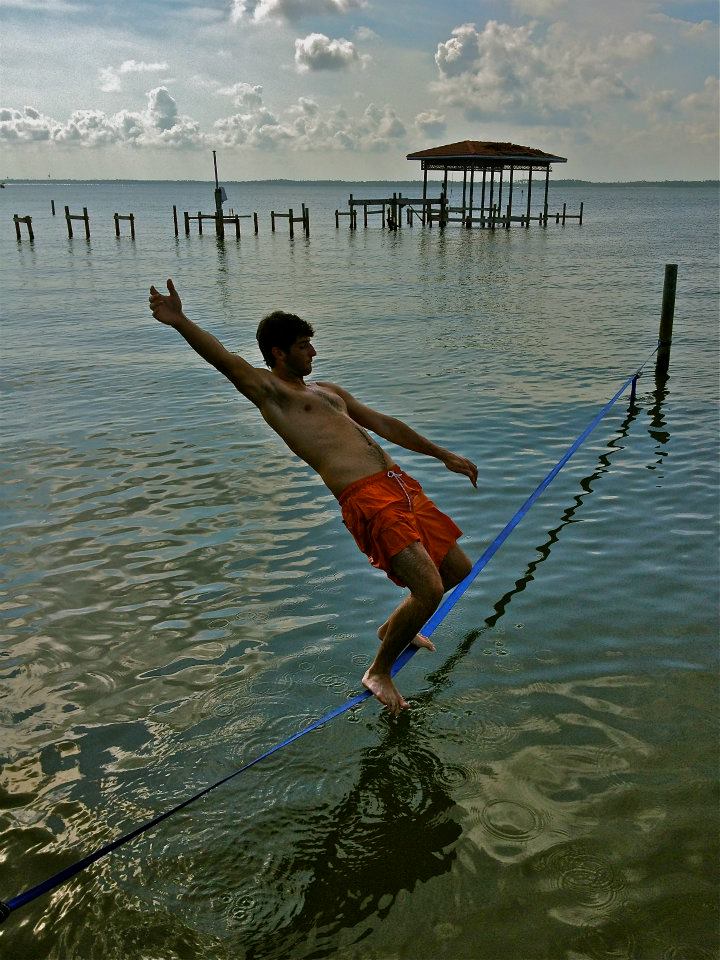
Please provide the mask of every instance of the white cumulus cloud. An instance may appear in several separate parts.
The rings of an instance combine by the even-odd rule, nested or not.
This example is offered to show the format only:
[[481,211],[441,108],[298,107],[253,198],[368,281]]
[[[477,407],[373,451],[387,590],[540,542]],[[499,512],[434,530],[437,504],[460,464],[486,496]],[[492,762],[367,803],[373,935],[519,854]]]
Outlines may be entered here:
[[178,114],[177,103],[164,86],[148,91],[146,109],[142,111],[122,110],[113,114],[91,109],[75,110],[67,120],[62,122],[43,115],[33,108],[25,107],[23,111],[9,108],[0,109],[0,141],[20,143],[45,140],[60,144],[75,144],[88,147],[98,147],[114,144],[124,144],[140,146],[163,146],[188,148],[202,145],[207,141],[197,122],[191,118]]
[[460,107],[469,119],[498,118],[528,123],[570,123],[586,117],[592,107],[609,101],[634,98],[633,86],[622,74],[622,65],[638,63],[652,55],[658,46],[653,35],[637,32],[618,37],[608,36],[590,41],[575,36],[560,23],[551,25],[544,34],[537,35],[538,25],[533,23],[517,27],[491,20],[479,31],[472,22],[456,27],[448,40],[438,45],[435,59],[440,79],[432,85],[442,103]]
[[344,39],[332,39],[321,33],[312,33],[303,38],[295,39],[295,62],[298,70],[302,72],[306,71],[339,70],[346,69],[359,60],[359,56],[355,46],[352,42]]
[[164,62],[148,63],[131,59],[123,62],[117,68],[110,66],[99,71],[100,89],[104,92],[119,92],[122,88],[122,75],[161,72],[168,70],[168,64]]
[[232,0],[231,19],[234,23],[246,19],[256,22],[270,20],[295,22],[309,16],[334,14],[339,15],[346,14],[351,10],[366,7],[366,0]]
[[242,108],[252,108],[262,106],[262,93],[263,89],[262,85],[255,85],[245,82],[239,82],[231,86],[219,89],[218,94],[232,97],[234,102],[235,106]]

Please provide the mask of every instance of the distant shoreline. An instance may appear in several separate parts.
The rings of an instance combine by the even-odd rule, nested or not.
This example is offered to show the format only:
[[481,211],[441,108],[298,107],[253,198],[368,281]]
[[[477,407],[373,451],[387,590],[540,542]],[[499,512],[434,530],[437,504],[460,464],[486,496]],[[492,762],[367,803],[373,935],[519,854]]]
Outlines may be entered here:
[[[612,187],[617,188],[662,187],[720,187],[720,179],[700,180],[628,181],[595,181],[576,179],[555,179],[550,181],[552,186]],[[64,177],[55,179],[21,178],[9,178],[2,181],[5,185],[14,184],[54,185],[60,183],[76,183],[80,184],[103,183],[128,184],[170,184],[174,183],[193,184],[213,184],[211,180],[186,179],[180,180],[167,179],[89,178],[79,178]],[[359,184],[367,185],[395,183],[422,185],[422,180],[406,179],[344,180],[328,180],[272,178],[271,179],[231,180],[222,180],[225,185],[290,184],[336,185]],[[442,183],[440,179],[427,181],[431,183]]]

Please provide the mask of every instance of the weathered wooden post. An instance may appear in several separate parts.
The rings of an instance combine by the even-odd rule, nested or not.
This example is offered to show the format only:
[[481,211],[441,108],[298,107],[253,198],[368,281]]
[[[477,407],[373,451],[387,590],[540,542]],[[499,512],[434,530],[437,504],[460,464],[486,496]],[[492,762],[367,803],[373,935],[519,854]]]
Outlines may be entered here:
[[367,209],[367,202],[363,202],[364,218],[364,228],[368,228]]
[[197,217],[198,221],[199,234],[202,235],[202,212],[198,211]]
[[490,211],[490,228],[494,229],[493,217],[494,193],[494,167],[492,167],[490,171],[490,195],[488,204]]
[[309,208],[304,204],[302,205],[303,213],[303,227],[306,237],[309,237],[310,233],[309,214]]
[[483,170],[483,179],[482,183],[481,204],[481,211],[480,224],[484,229],[485,223],[485,207],[486,185],[487,168],[484,165]]
[[583,210],[584,202],[581,202],[580,206],[579,221],[579,225],[582,225],[583,219]]
[[176,205],[173,205],[173,212],[174,234],[178,238],[178,225],[177,210]]
[[217,167],[216,151],[213,149],[213,158],[215,181],[215,189],[214,193],[215,203],[215,218],[216,234],[220,239],[224,238],[224,217],[222,205],[225,198],[224,191],[219,185]]
[[562,218],[562,225],[565,226],[566,222],[566,202],[563,203]]
[[291,207],[288,214],[289,224],[289,236],[291,240],[294,239],[293,216],[293,211]]
[[530,223],[531,202],[532,180],[532,166],[529,166],[528,173],[528,182],[527,180],[528,191],[526,211],[526,218],[525,225],[528,230]]
[[510,229],[511,225],[512,209],[513,186],[514,182],[514,166],[511,164],[510,171],[507,213],[507,218],[506,229]]
[[115,233],[116,237],[120,238],[119,217],[116,211],[113,216],[114,217]]
[[548,215],[548,201],[549,179],[549,174],[550,170],[549,165],[546,168],[545,190],[544,195],[543,220],[543,226],[547,227]]
[[32,220],[31,216],[20,217],[19,215],[15,214],[13,216],[13,221],[15,226],[17,241],[22,242],[22,237],[20,225],[22,223],[26,223],[28,230],[29,240],[34,243],[34,235],[32,227]]
[[663,376],[667,373],[669,362],[673,328],[674,313],[678,264],[666,264],[665,268],[663,292],[658,342],[658,351],[656,365],[656,374]]
[[86,239],[89,240],[90,238],[89,215],[86,207],[83,207],[83,215],[70,215],[69,208],[66,204],[65,209],[65,214],[68,231],[68,236],[71,240],[73,237],[72,222],[73,219],[84,221]]
[[258,217],[257,212],[253,212],[254,226],[254,231],[256,235],[257,235],[259,231],[258,226]]
[[469,217],[467,218],[466,225],[467,229],[472,229],[473,209],[474,176],[474,166],[471,166],[470,173],[469,203]]
[[55,201],[51,199],[51,210],[52,216],[56,215],[55,205]]
[[189,212],[185,211],[184,214],[184,225],[185,235],[188,236],[190,235],[190,221]]

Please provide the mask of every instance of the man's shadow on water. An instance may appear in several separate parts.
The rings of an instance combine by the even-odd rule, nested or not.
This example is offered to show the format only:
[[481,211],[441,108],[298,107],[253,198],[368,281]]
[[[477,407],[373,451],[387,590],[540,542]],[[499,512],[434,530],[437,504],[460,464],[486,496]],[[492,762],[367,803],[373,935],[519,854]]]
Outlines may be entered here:
[[[514,586],[494,604],[494,610],[481,627],[470,631],[442,666],[427,676],[432,686],[414,699],[422,707],[394,721],[383,717],[384,732],[378,744],[362,752],[355,786],[333,809],[302,810],[301,817],[315,826],[307,842],[297,842],[277,868],[279,898],[284,884],[295,875],[310,877],[302,891],[302,908],[286,922],[273,930],[259,929],[253,934],[244,931],[242,942],[247,960],[266,958],[327,956],[322,947],[330,948],[340,930],[358,928],[352,940],[355,946],[373,931],[372,918],[384,918],[398,895],[450,870],[455,859],[455,845],[463,830],[453,812],[457,806],[451,794],[451,773],[426,744],[432,740],[431,722],[432,712],[427,709],[452,682],[452,674],[470,651],[475,641],[504,615],[512,599],[534,580],[537,569],[548,557],[563,528],[576,520],[577,512],[593,492],[595,483],[609,470],[613,454],[621,450],[640,408],[632,403],[620,427],[600,456],[594,470],[579,481],[581,490],[537,550],[539,556],[532,560]],[[664,446],[669,440],[661,410],[665,385],[654,393],[650,435]]]

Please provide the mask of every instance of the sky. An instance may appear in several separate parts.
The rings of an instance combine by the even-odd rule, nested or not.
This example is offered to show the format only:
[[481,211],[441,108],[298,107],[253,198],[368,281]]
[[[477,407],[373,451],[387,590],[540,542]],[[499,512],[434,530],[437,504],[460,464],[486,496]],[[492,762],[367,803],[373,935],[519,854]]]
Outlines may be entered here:
[[718,178],[718,0],[286,0],[0,0],[0,178],[212,179],[212,149],[217,151],[221,180],[288,179],[419,179],[419,163],[405,160],[406,153],[461,140],[511,141],[568,158],[567,164],[554,166],[554,177],[604,181]]

